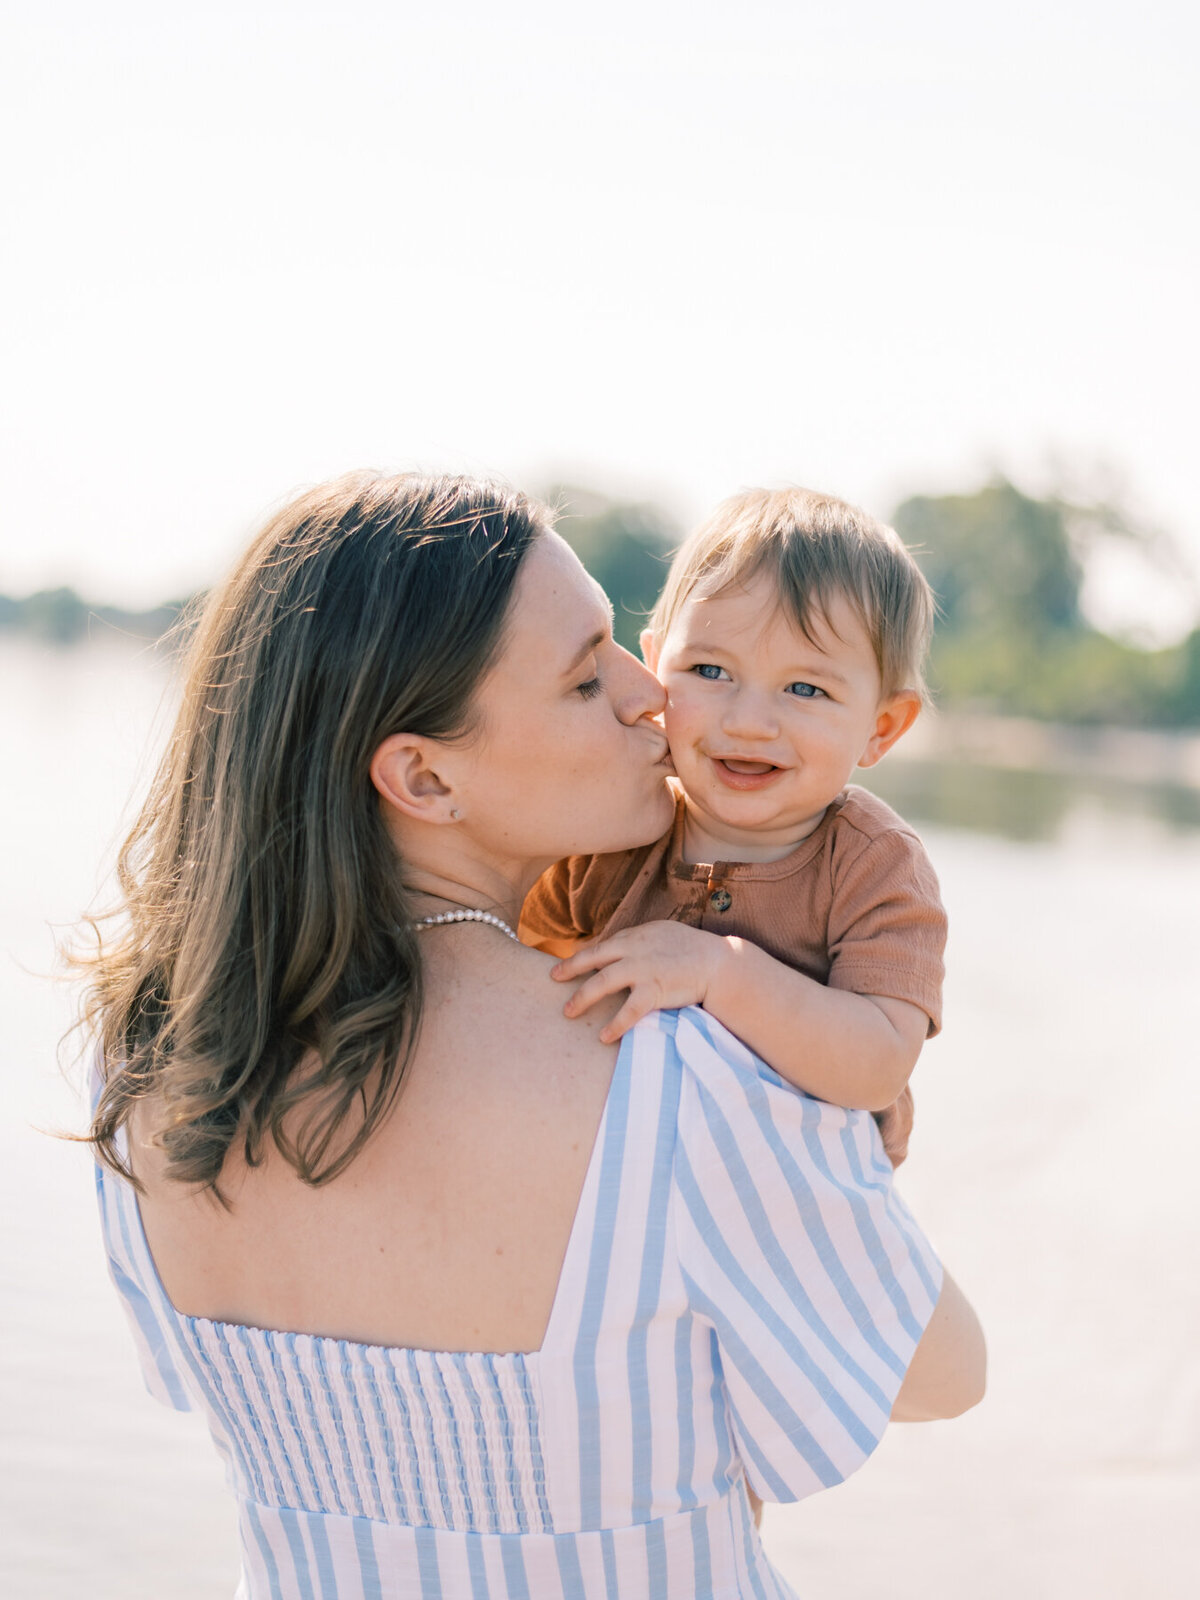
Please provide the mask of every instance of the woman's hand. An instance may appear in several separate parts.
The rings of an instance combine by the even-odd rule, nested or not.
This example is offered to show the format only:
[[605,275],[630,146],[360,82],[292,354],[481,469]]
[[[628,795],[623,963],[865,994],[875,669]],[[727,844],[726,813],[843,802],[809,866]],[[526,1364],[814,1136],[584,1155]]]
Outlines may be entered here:
[[724,938],[675,922],[655,921],[621,931],[598,942],[585,945],[550,971],[556,981],[567,982],[592,973],[567,1000],[563,1014],[574,1019],[605,997],[627,989],[630,996],[598,1036],[602,1042],[613,1043],[643,1017],[655,1010],[702,1004],[728,949]]

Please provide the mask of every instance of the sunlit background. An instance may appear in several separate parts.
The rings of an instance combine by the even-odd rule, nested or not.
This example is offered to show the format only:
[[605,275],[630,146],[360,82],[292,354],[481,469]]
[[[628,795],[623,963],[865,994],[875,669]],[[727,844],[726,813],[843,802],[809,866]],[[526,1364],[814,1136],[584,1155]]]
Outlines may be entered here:
[[1192,1173],[1200,1084],[1192,1011],[1200,949],[1200,453],[1196,448],[1200,247],[1198,12],[1182,3],[950,5],[649,5],[213,3],[201,7],[9,1],[1,10],[5,340],[0,365],[0,817],[4,825],[0,1199],[6,1218],[0,1358],[0,1590],[23,1597],[218,1599],[234,1589],[234,1521],[208,1441],[145,1397],[99,1254],[86,1153],[32,1131],[80,1120],[54,1065],[71,1000],[47,982],[54,939],[95,898],[171,707],[170,657],[152,643],[178,600],[214,582],[265,513],[293,490],[354,466],[495,471],[562,504],[564,530],[612,592],[631,634],[674,539],[721,498],[747,484],[799,482],[862,502],[918,544],[944,609],[932,670],[940,707],[871,779],[921,830],[941,875],[952,922],[945,1032],[917,1068],[918,1126],[903,1188],[983,1314],[993,1349],[990,1399],[963,1422],[896,1430],[846,1488],[767,1515],[767,1546],[805,1600],[1175,1599],[1196,1592],[1200,1474],[1200,1206]]

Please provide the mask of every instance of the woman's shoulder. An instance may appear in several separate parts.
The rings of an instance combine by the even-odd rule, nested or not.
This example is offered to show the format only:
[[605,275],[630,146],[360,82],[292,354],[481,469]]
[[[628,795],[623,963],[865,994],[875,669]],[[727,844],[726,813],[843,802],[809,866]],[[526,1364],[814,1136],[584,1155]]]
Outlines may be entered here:
[[643,1056],[659,1055],[690,1089],[725,1102],[771,1108],[772,1114],[806,1117],[813,1122],[825,1122],[840,1130],[850,1123],[871,1122],[870,1114],[855,1112],[818,1100],[791,1086],[760,1057],[703,1008],[692,1006],[650,1013],[635,1026],[635,1052]]
[[658,1062],[658,1100],[673,1105],[672,1183],[680,1209],[706,1252],[715,1237],[745,1229],[740,1252],[778,1227],[837,1238],[830,1247],[836,1255],[871,1257],[879,1239],[904,1236],[903,1249],[919,1257],[927,1288],[934,1283],[933,1259],[893,1187],[893,1173],[871,1113],[830,1104],[797,1090],[701,1007],[654,1013],[637,1024],[629,1065],[632,1077],[653,1077]]
[[892,1174],[871,1114],[817,1100],[790,1085],[747,1046],[699,1006],[648,1014],[631,1031],[629,1075],[646,1086],[641,1093],[674,1108],[676,1174],[704,1182],[761,1188],[772,1171],[784,1189],[833,1183],[843,1188],[890,1187]]

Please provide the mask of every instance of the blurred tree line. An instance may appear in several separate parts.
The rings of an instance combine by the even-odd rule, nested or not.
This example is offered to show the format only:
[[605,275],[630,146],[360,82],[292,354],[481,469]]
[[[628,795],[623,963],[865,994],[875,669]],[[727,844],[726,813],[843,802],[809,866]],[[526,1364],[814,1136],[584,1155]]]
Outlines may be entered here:
[[[996,479],[971,495],[910,497],[895,509],[891,522],[917,557],[939,601],[939,615],[930,662],[930,682],[940,706],[1069,722],[1172,726],[1200,726],[1200,626],[1177,647],[1144,650],[1096,630],[1085,618],[1080,605],[1090,537],[1098,532],[1136,541],[1145,539],[1115,505],[1075,505],[1064,499],[1033,500],[1005,479]],[[652,507],[605,501],[593,494],[562,486],[550,498],[562,508],[558,527],[611,597],[617,610],[616,636],[631,650],[662,583],[672,550],[682,536]]]
[[556,528],[611,599],[614,609],[614,636],[627,650],[639,655],[638,638],[665,582],[673,552],[684,535],[657,507],[643,503],[618,502],[577,486],[556,485],[540,497],[557,511]]
[[931,656],[931,681],[940,703],[1069,722],[1168,725],[1200,725],[1200,627],[1173,648],[1148,650],[1098,631],[1082,614],[1080,601],[1091,539],[1100,534],[1141,543],[1151,555],[1151,541],[1115,505],[1078,505],[1064,499],[1034,500],[1002,478],[967,496],[911,497],[896,509],[892,523],[916,555],[938,599],[940,613]]
[[[940,706],[1069,722],[1200,727],[1200,627],[1171,649],[1144,649],[1096,630],[1080,608],[1091,539],[1097,532],[1148,544],[1148,538],[1114,504],[1078,505],[1063,498],[1033,499],[1000,477],[970,495],[907,498],[893,513],[893,524],[915,553],[938,598],[940,614],[931,657],[930,682]],[[655,505],[616,501],[588,489],[559,485],[543,497],[559,512],[558,528],[614,602],[616,637],[633,652],[682,533]],[[58,644],[116,631],[144,638],[157,638],[175,622],[182,604],[174,602],[140,613],[90,606],[71,589],[57,589],[16,601],[0,595],[0,628],[19,629]]]
[[19,631],[54,645],[71,645],[88,639],[119,634],[150,642],[159,638],[176,622],[187,601],[166,602],[145,611],[130,611],[116,606],[92,606],[72,588],[61,587],[37,592],[19,601],[0,593],[0,629]]

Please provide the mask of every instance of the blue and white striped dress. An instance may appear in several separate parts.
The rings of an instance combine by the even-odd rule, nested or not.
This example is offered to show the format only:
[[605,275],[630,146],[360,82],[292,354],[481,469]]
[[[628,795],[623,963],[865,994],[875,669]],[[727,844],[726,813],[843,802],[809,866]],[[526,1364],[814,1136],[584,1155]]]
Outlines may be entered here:
[[166,1297],[148,1250],[133,1189],[101,1167],[96,1180],[112,1274],[129,1313],[150,1390],[167,1404],[205,1413],[238,1503],[246,1600],[593,1600],[697,1600],[790,1595],[765,1558],[747,1505],[746,1480],[766,1500],[794,1500],[842,1481],[878,1443],[906,1367],[940,1290],[940,1265],[895,1193],[873,1120],[798,1094],[701,1009],[648,1016],[623,1039],[541,1350],[528,1354],[447,1353],[380,1347],[180,1316]]

